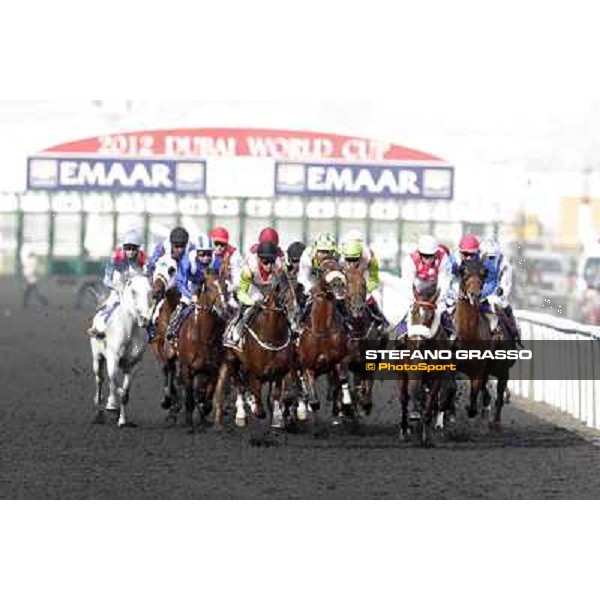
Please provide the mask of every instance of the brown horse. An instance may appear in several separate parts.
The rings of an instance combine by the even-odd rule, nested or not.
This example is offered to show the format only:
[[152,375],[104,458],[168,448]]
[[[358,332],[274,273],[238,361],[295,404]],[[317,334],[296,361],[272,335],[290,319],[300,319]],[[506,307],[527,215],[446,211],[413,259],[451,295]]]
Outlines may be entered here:
[[[215,398],[215,425],[220,428],[222,424],[224,387],[228,377],[233,376],[237,385],[238,393],[236,407],[236,424],[241,427],[246,427],[247,418],[243,393],[246,383],[254,398],[254,415],[261,420],[269,417],[269,427],[283,428],[285,415],[281,402],[282,381],[293,367],[295,359],[288,314],[295,309],[295,299],[287,278],[282,274],[273,274],[263,299],[256,307],[256,313],[248,325],[242,350],[227,349],[225,360],[220,369]],[[267,398],[268,416],[262,401],[262,386],[268,383],[269,389]]]
[[321,268],[321,272],[312,289],[312,305],[307,321],[302,328],[298,343],[298,352],[304,397],[298,408],[299,418],[304,409],[305,402],[308,400],[314,413],[321,407],[316,390],[316,380],[322,375],[327,374],[331,376],[333,408],[333,413],[335,417],[341,412],[355,419],[353,400],[349,390],[348,379],[348,364],[349,360],[348,347],[349,339],[337,307],[337,301],[345,301],[347,280],[336,260],[323,261]]
[[352,329],[354,333],[348,343],[349,367],[354,375],[354,387],[357,394],[358,404],[367,416],[372,412],[373,404],[372,398],[374,382],[373,373],[364,370],[363,362],[360,345],[361,341],[379,342],[375,348],[384,350],[389,340],[387,333],[382,333],[374,319],[370,316],[370,311],[366,301],[367,297],[367,287],[363,271],[357,268],[346,266],[343,271],[347,281],[346,304],[346,309],[352,322]]
[[[456,345],[458,349],[490,349],[492,337],[487,320],[480,312],[480,295],[486,275],[485,269],[479,260],[463,262],[459,269],[460,287],[454,318],[457,336]],[[474,360],[457,360],[457,369],[469,377],[471,386],[468,413],[469,418],[475,418],[478,413],[478,397],[487,379],[488,360]]]
[[[448,380],[439,373],[435,376],[427,374],[422,371],[402,371],[397,382],[401,406],[400,438],[404,440],[409,434],[410,427],[408,406],[410,401],[417,416],[419,440],[423,446],[432,446],[431,430],[434,419],[438,416],[438,427],[443,427],[443,418]],[[440,324],[437,309],[439,291],[435,283],[419,282],[413,288],[414,300],[408,318],[408,331],[406,341],[400,346],[411,351],[442,350],[451,350],[451,344],[444,329]],[[441,361],[428,360],[426,364],[434,366],[442,363]],[[406,361],[406,364],[417,364],[422,360]],[[420,401],[423,395],[425,402]]]
[[189,314],[182,323],[177,342],[177,353],[179,362],[181,382],[185,390],[186,423],[194,428],[193,411],[198,408],[201,424],[212,409],[212,401],[224,352],[221,341],[225,323],[222,317],[225,313],[223,302],[223,296],[220,292],[218,279],[208,274],[192,299],[192,303],[188,309]]
[[[150,345],[155,356],[162,369],[164,377],[163,398],[162,408],[166,410],[172,408],[177,409],[176,366],[176,360],[166,342],[166,334],[171,317],[180,300],[180,292],[175,288],[166,289],[167,283],[164,278],[158,276],[153,284],[153,298],[162,300],[160,306],[156,323],[156,336]],[[158,308],[155,304],[153,312]]]

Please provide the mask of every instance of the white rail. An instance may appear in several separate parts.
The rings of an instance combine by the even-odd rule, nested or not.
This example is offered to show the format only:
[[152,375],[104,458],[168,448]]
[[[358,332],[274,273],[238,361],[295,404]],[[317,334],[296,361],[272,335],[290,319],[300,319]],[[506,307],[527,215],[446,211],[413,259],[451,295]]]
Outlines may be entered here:
[[573,379],[565,380],[546,380],[524,379],[511,381],[510,388],[517,395],[536,402],[544,402],[575,417],[590,427],[600,429],[600,327],[586,326],[570,320],[528,311],[514,311],[522,330],[523,340],[549,341],[574,340],[591,341],[591,344],[575,345],[576,351],[567,358],[571,361],[569,371],[575,374]]

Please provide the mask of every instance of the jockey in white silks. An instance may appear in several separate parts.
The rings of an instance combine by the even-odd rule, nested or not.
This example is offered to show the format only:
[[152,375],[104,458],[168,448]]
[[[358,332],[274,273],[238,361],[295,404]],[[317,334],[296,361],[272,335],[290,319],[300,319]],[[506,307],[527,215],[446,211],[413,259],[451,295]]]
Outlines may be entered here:
[[146,257],[141,247],[142,243],[142,237],[140,233],[134,230],[130,230],[123,235],[120,247],[115,250],[106,267],[103,283],[110,291],[108,296],[99,307],[92,326],[87,332],[90,337],[102,339],[105,334],[107,323],[119,302],[126,283],[132,276],[143,274]]
[[432,235],[422,235],[419,239],[416,250],[405,258],[402,265],[400,294],[401,312],[406,315],[400,322],[397,328],[397,334],[399,338],[406,336],[410,327],[408,320],[410,310],[414,302],[414,288],[417,283],[419,287],[428,284],[438,287],[438,300],[436,321],[441,318],[443,310],[443,301],[449,285],[448,270],[448,257],[445,248],[439,244]]

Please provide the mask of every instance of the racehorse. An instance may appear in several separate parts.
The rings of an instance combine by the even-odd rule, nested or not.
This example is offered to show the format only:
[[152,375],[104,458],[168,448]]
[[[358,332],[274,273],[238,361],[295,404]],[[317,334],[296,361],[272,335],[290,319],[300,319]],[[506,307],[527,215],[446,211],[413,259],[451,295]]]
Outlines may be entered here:
[[[95,405],[97,410],[96,423],[100,424],[105,422],[104,411],[119,413],[118,427],[136,427],[128,418],[129,393],[134,370],[142,358],[147,346],[146,328],[149,317],[152,291],[148,277],[141,275],[136,275],[127,281],[122,292],[120,301],[114,309],[107,322],[106,335],[103,340],[91,338],[91,347],[96,385]],[[109,397],[105,408],[103,394],[105,370],[108,375],[109,383]],[[118,389],[119,370],[123,375],[122,387]]]
[[256,313],[246,327],[245,338],[241,351],[234,349],[227,349],[226,358],[221,367],[215,395],[215,424],[219,429],[222,425],[224,386],[228,377],[233,376],[236,382],[238,391],[236,406],[236,424],[240,427],[246,427],[247,417],[243,395],[243,383],[247,384],[254,398],[254,415],[260,419],[265,419],[267,415],[262,400],[262,388],[265,383],[270,384],[266,403],[269,410],[269,428],[283,428],[285,416],[281,401],[282,381],[292,368],[294,361],[294,348],[288,318],[288,314],[295,309],[295,297],[285,275],[272,274],[269,286],[265,291],[263,299],[256,305]]
[[[423,371],[402,371],[397,382],[401,405],[400,438],[405,439],[409,433],[409,401],[419,414],[420,443],[425,446],[432,446],[431,428],[437,414],[437,428],[443,428],[447,380],[439,375],[425,375]],[[438,350],[451,350],[451,344],[438,316],[437,305],[439,294],[436,283],[418,280],[413,287],[414,300],[408,318],[408,327],[406,341],[401,345],[406,349],[413,351]],[[440,363],[432,359],[426,363],[434,367]],[[406,364],[416,364],[422,360],[406,361]],[[423,394],[426,402],[420,402]]]
[[360,341],[378,341],[376,349],[385,349],[390,337],[386,332],[381,332],[377,324],[370,314],[370,310],[366,302],[367,294],[367,287],[363,272],[356,268],[345,267],[343,271],[347,281],[346,300],[346,308],[352,323],[353,334],[348,343],[349,367],[354,375],[355,387],[359,404],[367,416],[371,413],[373,405],[372,395],[374,383],[373,372],[365,371],[360,346]]
[[[298,342],[298,355],[300,364],[301,380],[304,398],[300,403],[297,411],[299,420],[306,420],[306,398],[315,412],[320,408],[320,403],[316,390],[316,381],[321,375],[330,374],[332,387],[333,413],[335,417],[341,412],[355,419],[353,402],[348,383],[348,336],[337,307],[337,302],[345,300],[347,280],[336,260],[328,259],[322,263],[319,276],[315,282],[311,293],[312,305],[308,320],[303,325]],[[340,390],[342,395],[340,404]]]
[[192,299],[192,304],[187,308],[188,316],[184,317],[177,340],[177,354],[179,362],[181,382],[185,390],[186,423],[193,427],[193,413],[197,406],[201,423],[212,410],[212,400],[217,381],[220,366],[224,353],[221,343],[225,323],[221,317],[225,311],[222,295],[219,290],[217,278],[207,274]]
[[156,319],[156,335],[150,344],[157,361],[161,365],[164,377],[162,409],[167,410],[177,405],[176,370],[176,359],[166,342],[166,334],[171,317],[179,302],[181,294],[175,286],[175,278],[177,270],[177,264],[175,260],[169,257],[163,257],[158,263],[154,274],[153,291],[153,296],[157,304],[153,304],[152,315],[158,310],[158,315]]
[[[466,349],[491,349],[492,336],[487,319],[480,312],[480,295],[485,277],[485,269],[480,261],[476,260],[462,263],[459,270],[460,287],[454,317],[454,322],[457,336],[456,347]],[[487,379],[488,360],[474,360],[456,360],[458,371],[462,372],[469,377],[471,386],[470,393],[470,402],[468,410],[468,418],[475,418],[478,413],[478,396]]]

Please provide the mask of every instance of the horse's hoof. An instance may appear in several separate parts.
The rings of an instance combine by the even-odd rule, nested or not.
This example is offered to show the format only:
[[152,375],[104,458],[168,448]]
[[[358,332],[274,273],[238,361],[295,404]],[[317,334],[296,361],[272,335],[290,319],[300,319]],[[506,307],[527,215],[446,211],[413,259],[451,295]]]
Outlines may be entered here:
[[235,422],[235,423],[237,427],[242,429],[246,428],[248,424],[248,420],[247,417],[241,418],[236,417]]
[[106,416],[104,412],[105,411],[99,411],[96,415],[93,421],[93,424],[98,425],[102,425],[106,423]]
[[310,407],[313,412],[319,411],[321,407],[321,406],[320,402],[314,402],[310,404]]
[[138,428],[138,425],[133,422],[129,422],[121,423],[121,421],[118,425],[119,428],[122,429],[133,429]]
[[120,407],[116,406],[107,406],[106,408],[106,412],[114,414],[120,414]]
[[477,417],[478,415],[478,411],[475,407],[475,409],[469,408],[467,411],[467,415],[469,419],[472,419]]
[[169,398],[165,398],[161,404],[162,405],[160,405],[163,410],[169,410],[172,406],[172,400]]
[[372,412],[373,408],[373,404],[371,403],[372,404],[367,404],[362,406],[362,409],[365,415],[366,416],[370,416]]

